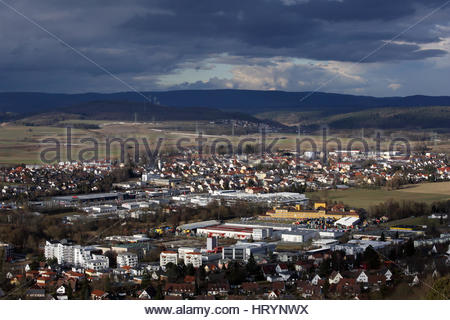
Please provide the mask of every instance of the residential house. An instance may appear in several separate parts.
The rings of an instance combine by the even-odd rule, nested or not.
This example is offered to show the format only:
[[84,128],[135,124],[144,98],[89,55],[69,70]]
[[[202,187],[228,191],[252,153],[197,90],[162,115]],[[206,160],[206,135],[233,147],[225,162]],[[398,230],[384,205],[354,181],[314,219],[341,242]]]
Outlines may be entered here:
[[285,273],[289,271],[287,265],[283,263],[281,263],[276,266],[275,271],[278,273]]
[[100,290],[93,290],[91,294],[91,299],[94,300],[102,300],[106,299],[109,294],[107,292]]
[[60,295],[65,295],[66,293],[66,289],[65,287],[61,285],[61,286],[58,287],[56,291],[57,294]]
[[333,271],[330,276],[329,279],[329,284],[332,285],[330,284],[335,284],[339,283],[339,281],[343,279],[343,277],[340,273],[340,272]]
[[207,294],[210,295],[216,296],[217,295],[227,295],[230,289],[229,283],[225,281],[221,281],[221,282],[212,283],[208,283],[207,288]]
[[317,274],[316,274],[311,281],[311,284],[316,285],[318,285],[320,280],[321,280],[321,277]]
[[308,271],[312,268],[312,264],[306,261],[300,261],[302,260],[295,262],[295,270],[298,272],[310,272]]
[[155,291],[153,287],[148,287],[148,288],[143,290],[139,292],[138,293],[138,298],[141,300],[150,300],[155,295]]
[[319,297],[320,295],[320,288],[308,282],[309,281],[299,280],[296,285],[298,293],[304,298],[306,299],[314,297]]
[[347,278],[343,278],[334,288],[337,295],[341,297],[352,296],[359,294],[361,290],[360,286],[356,281],[356,279]]
[[420,281],[417,275],[415,275],[412,281],[409,285],[411,286],[415,286],[419,285]]
[[254,282],[243,282],[241,286],[241,291],[245,294],[249,294],[256,295],[259,287],[258,283]]
[[381,274],[385,277],[385,281],[391,281],[392,279],[393,273],[388,269],[384,269],[386,270],[383,270]]
[[267,297],[268,297],[269,300],[275,300],[280,298],[281,294],[278,290],[273,290],[269,292]]
[[33,288],[26,290],[26,297],[30,299],[41,299],[45,298],[45,289]]
[[172,296],[193,296],[195,293],[195,287],[193,284],[183,283],[166,283],[164,290],[165,295]]
[[369,282],[369,278],[367,274],[363,271],[361,271],[357,277],[356,280],[357,283],[367,283]]

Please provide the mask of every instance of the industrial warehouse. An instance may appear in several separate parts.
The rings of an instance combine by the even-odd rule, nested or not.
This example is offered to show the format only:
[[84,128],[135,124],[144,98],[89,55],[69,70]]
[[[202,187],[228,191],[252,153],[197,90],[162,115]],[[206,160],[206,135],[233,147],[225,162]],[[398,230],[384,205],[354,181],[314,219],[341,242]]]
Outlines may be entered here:
[[265,229],[256,229],[248,227],[237,227],[225,225],[219,225],[217,226],[213,226],[202,228],[197,229],[197,235],[202,236],[225,238],[244,239],[263,239],[269,236],[269,228]]
[[325,218],[340,219],[346,217],[359,217],[355,210],[346,211],[344,207],[340,206],[336,206],[327,211],[326,207],[327,207],[325,203],[314,203],[314,209],[304,209],[302,205],[298,204],[294,207],[276,207],[266,213],[267,217],[278,219],[312,219]]

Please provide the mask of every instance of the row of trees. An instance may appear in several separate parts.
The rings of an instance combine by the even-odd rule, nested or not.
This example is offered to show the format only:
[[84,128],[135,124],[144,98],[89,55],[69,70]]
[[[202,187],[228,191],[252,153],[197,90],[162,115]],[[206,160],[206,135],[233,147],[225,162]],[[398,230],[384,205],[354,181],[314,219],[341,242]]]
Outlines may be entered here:
[[392,199],[370,207],[368,211],[369,217],[378,217],[385,216],[392,220],[402,219],[413,216],[423,216],[430,215],[434,213],[445,213],[450,212],[450,200],[446,201],[435,202],[430,205],[423,202],[407,201],[397,201]]

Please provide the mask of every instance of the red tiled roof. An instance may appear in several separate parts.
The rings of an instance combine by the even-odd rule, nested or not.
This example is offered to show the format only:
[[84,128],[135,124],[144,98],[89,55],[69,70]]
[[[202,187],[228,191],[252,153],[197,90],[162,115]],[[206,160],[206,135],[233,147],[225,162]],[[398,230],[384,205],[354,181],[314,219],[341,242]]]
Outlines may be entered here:
[[91,295],[100,297],[106,294],[106,292],[101,290],[96,289],[92,291]]

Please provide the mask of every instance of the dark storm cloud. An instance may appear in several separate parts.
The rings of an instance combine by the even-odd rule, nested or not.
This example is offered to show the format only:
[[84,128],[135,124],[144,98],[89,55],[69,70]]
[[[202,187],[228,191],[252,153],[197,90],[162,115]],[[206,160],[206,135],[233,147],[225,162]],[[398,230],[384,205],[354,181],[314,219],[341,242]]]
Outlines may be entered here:
[[[314,60],[357,61],[444,2],[436,0],[254,0],[140,0],[118,1],[107,0],[93,1],[45,0],[41,1],[23,0],[4,0],[31,18],[140,90],[158,88],[158,77],[195,65],[200,69],[208,68],[202,63],[206,59],[224,59],[233,64],[253,64],[270,66],[273,58],[304,58]],[[122,86],[110,79],[98,68],[86,61],[10,10],[0,4],[0,90],[90,91],[103,90],[124,90]],[[445,55],[446,51],[440,49],[422,50],[420,45],[437,42],[442,35],[435,28],[436,24],[447,25],[449,7],[421,23],[397,39],[399,41],[384,48],[364,62],[374,62],[410,61]],[[221,83],[217,79],[209,83]]]
[[[357,61],[366,54],[405,29],[408,25],[415,22],[415,13],[421,11],[426,12],[424,5],[430,7],[438,1],[392,1],[382,0],[374,1],[350,0],[340,1],[318,0],[291,2],[291,5],[284,5],[282,0],[211,1],[207,0],[190,1],[178,0],[156,1],[159,8],[169,10],[172,15],[151,14],[138,14],[122,25],[136,41],[160,41],[168,43],[179,40],[179,50],[183,50],[184,44],[191,48],[200,47],[204,49],[198,54],[226,52],[237,55],[262,56],[287,56],[322,60]],[[395,50],[391,50],[383,55],[372,57],[372,61],[419,59],[444,54],[444,51],[434,50],[430,51],[420,50],[418,46],[406,44],[395,46]],[[438,36],[431,33],[427,24],[427,32],[419,31],[399,37],[399,40],[423,43],[435,42],[439,40]],[[354,52],[363,52],[359,56]]]

